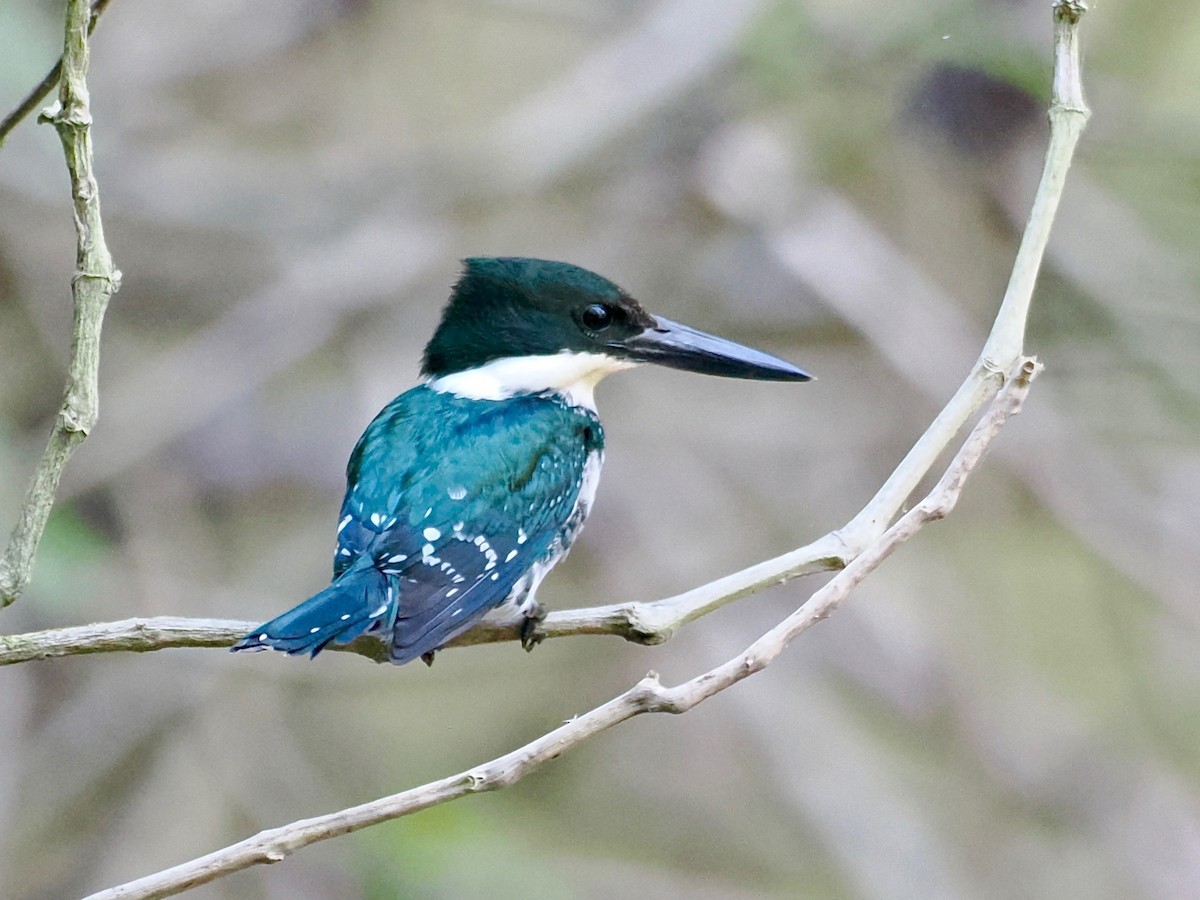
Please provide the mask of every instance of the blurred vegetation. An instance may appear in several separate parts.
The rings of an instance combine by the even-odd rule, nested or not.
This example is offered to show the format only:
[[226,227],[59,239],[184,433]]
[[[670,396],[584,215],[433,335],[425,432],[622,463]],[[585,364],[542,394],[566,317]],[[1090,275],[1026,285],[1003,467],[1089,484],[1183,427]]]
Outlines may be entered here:
[[[224,0],[188,5],[119,0],[95,34],[90,82],[106,233],[125,281],[106,319],[100,426],[74,459],[30,589],[4,616],[9,631],[156,614],[263,618],[316,590],[326,580],[344,459],[366,420],[410,382],[461,255],[510,253],[569,259],[615,278],[654,310],[792,358],[821,377],[802,390],[647,371],[615,377],[600,392],[611,445],[603,488],[585,538],[541,594],[554,607],[665,595],[791,548],[844,522],[871,494],[973,362],[1001,293],[1042,158],[1050,42],[1049,3],[947,0],[898,5],[822,0],[364,2],[356,0]],[[1100,4],[1085,25],[1085,74],[1094,116],[1071,178],[1034,310],[1029,346],[1049,367],[950,521],[921,535],[771,669],[685,717],[631,722],[511,788],[342,839],[194,892],[197,897],[917,897],[1193,897],[1200,893],[1200,397],[1197,392],[1200,166],[1200,7],[1171,0],[1153,5]],[[0,883],[7,898],[71,897],[171,865],[266,827],[402,789],[494,756],[616,693],[652,667],[674,682],[735,652],[802,600],[813,583],[796,583],[724,609],[657,649],[600,639],[556,640],[527,656],[511,645],[444,653],[432,669],[379,667],[336,654],[312,662],[198,650],[52,661],[5,669],[0,697]],[[61,394],[67,354],[74,244],[65,170],[53,131],[25,122],[0,152],[0,517],[8,529]],[[61,4],[40,0],[0,10],[0,107],[12,108],[59,53]]]

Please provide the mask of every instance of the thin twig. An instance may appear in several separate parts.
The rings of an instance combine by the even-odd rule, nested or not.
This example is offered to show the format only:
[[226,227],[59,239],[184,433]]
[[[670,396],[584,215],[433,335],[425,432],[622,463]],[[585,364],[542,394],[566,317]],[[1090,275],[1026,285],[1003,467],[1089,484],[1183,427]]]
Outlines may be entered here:
[[[673,597],[551,612],[539,627],[542,639],[584,635],[615,635],[637,644],[656,645],[669,640],[682,625],[732,601],[803,574],[841,569],[849,560],[835,554],[838,543],[831,534],[809,545]],[[257,626],[259,621],[161,616],[131,619],[0,636],[0,666],[59,657],[111,652],[150,652],[167,649],[228,647]],[[446,645],[445,649],[520,640],[519,628],[484,621]],[[328,650],[352,652],[380,663],[388,661],[388,648],[378,637],[365,635],[345,646],[330,644]]]
[[1005,422],[1019,411],[1040,366],[1033,359],[1021,359],[1006,387],[992,403],[931,493],[797,610],[732,659],[677,686],[664,688],[655,672],[649,674],[626,692],[511,752],[469,770],[385,798],[267,830],[231,846],[164,871],[91,895],[87,900],[146,900],[170,896],[252,866],[279,862],[298,849],[466,796],[496,790],[514,784],[539,766],[624,721],[645,713],[682,713],[766,667],[777,658],[794,638],[827,617],[870,572],[927,523],[944,517],[954,507],[966,481]]
[[[1022,346],[1025,323],[1037,274],[1074,150],[1089,113],[1083,98],[1076,32],[1083,4],[1063,2],[1055,6],[1055,54],[1050,142],[1045,166],[1002,305],[980,358],[953,397],[864,509],[841,528],[805,546],[670,598],[551,613],[542,628],[548,638],[580,634],[614,634],[645,645],[665,642],[684,625],[749,594],[808,573],[842,568],[881,534],[962,426],[996,393]],[[0,638],[0,665],[53,656],[120,650],[142,651],[185,646],[222,646],[231,643],[258,623],[176,619],[148,619],[96,625]],[[456,641],[453,646],[516,639],[514,629],[479,626]],[[345,648],[376,660],[382,656],[378,643],[361,639]]]
[[[362,805],[272,829],[193,861],[93,895],[87,900],[163,898],[254,865],[278,862],[299,848],[470,794],[498,789],[518,781],[535,768],[621,722],[647,712],[681,713],[771,664],[797,635],[828,616],[871,571],[926,524],[944,517],[953,509],[966,481],[1006,421],[1019,410],[1040,367],[1033,359],[1020,356],[1025,314],[1015,315],[1009,299],[1027,288],[1011,286],[994,330],[1019,328],[1018,353],[1011,366],[997,372],[1000,388],[941,478],[925,498],[867,546],[807,602],[736,657],[676,687],[666,689],[653,672],[627,692],[506,755],[462,773]],[[1060,71],[1073,71],[1078,84],[1079,60],[1075,30],[1085,6],[1077,1],[1055,4],[1055,105],[1062,101]],[[1052,141],[1048,154],[1063,157],[1053,167],[1048,161],[1035,205],[1035,216],[1053,218],[1058,196],[1047,197],[1044,192],[1061,193],[1062,181],[1054,172],[1065,172],[1080,129],[1051,114],[1052,130],[1075,136]],[[1040,257],[1040,248],[1033,259],[1019,255],[1017,265],[1031,266],[1035,276]],[[965,384],[983,383],[978,365]],[[1029,230],[1048,229],[1048,223],[1031,221]]]
[[[59,60],[16,108],[0,122],[0,148],[2,146],[9,133],[45,99],[58,83],[62,73],[63,57],[60,56]],[[96,0],[91,9],[91,16],[87,32],[89,37],[93,33],[100,16],[107,7],[111,0]]]
[[1083,93],[1078,43],[1078,24],[1088,5],[1082,0],[1058,0],[1053,7],[1055,52],[1049,115],[1051,130],[1044,166],[1003,301],[979,363],[1004,371],[1023,346],[1027,316],[1034,287],[1060,201],[1075,147],[1090,115]]
[[105,243],[101,219],[98,188],[93,172],[90,111],[86,77],[89,53],[87,39],[94,15],[86,0],[68,0],[59,108],[41,118],[54,124],[63,146],[71,181],[77,239],[77,262],[72,284],[74,314],[71,356],[64,399],[46,448],[33,477],[0,568],[0,606],[11,605],[29,581],[36,552],[50,514],[61,475],[70,456],[94,426],[98,416],[98,374],[101,324],[109,299],[118,288],[120,278]]

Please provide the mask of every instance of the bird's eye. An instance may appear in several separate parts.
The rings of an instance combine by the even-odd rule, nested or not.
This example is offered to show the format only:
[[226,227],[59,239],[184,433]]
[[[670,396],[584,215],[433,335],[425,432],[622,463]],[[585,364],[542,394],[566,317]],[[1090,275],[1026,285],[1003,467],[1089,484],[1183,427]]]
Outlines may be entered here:
[[583,326],[590,331],[599,332],[608,328],[612,322],[612,311],[603,304],[593,304],[586,307],[579,318]]

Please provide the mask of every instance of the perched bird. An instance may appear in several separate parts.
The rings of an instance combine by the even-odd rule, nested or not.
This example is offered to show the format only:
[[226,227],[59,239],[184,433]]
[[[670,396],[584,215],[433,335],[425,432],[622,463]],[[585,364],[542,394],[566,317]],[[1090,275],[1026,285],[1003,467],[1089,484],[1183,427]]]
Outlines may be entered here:
[[811,376],[781,359],[652,315],[615,284],[583,268],[560,262],[522,258],[469,258],[423,356],[422,383],[389,402],[364,431],[349,459],[330,586],[242,638],[232,650],[270,649],[315,655],[331,642],[346,643],[365,633],[376,634],[390,647],[390,661],[398,665],[420,657],[431,663],[433,652],[495,610],[522,623],[523,644],[530,649],[545,613],[533,598],[543,577],[567,552],[591,510],[604,453],[604,433],[594,405],[593,389],[605,375],[646,362],[713,375],[775,381],[807,381]]

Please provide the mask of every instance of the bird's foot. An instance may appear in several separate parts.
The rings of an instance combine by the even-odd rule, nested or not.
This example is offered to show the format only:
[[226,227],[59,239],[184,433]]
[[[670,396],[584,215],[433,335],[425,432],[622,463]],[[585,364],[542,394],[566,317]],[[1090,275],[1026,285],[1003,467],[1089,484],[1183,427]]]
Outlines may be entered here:
[[533,648],[544,640],[546,636],[540,626],[547,616],[549,609],[539,603],[534,602],[525,613],[520,628],[520,637],[522,648],[529,653]]
[[436,651],[432,650],[421,654],[420,659],[425,663],[427,667],[432,667],[434,660]]

